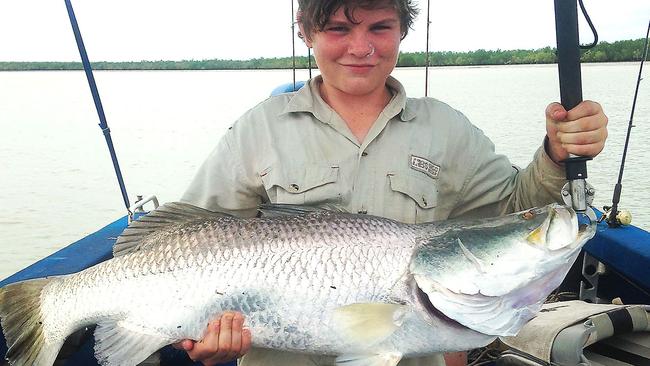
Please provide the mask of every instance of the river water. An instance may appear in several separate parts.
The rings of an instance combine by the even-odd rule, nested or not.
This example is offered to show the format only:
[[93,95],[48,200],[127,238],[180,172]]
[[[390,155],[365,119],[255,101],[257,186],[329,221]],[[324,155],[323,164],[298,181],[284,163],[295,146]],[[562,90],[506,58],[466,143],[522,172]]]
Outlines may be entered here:
[[[0,279],[113,221],[125,213],[111,163],[84,74],[72,72],[0,72],[0,252]],[[130,196],[156,194],[162,202],[177,200],[201,163],[230,124],[241,114],[265,98],[275,86],[292,80],[291,71],[107,71],[94,73]],[[544,109],[548,103],[559,99],[556,65],[533,66],[445,67],[429,69],[429,95],[441,100],[462,111],[493,140],[499,153],[506,154],[516,165],[525,166],[544,137]],[[610,137],[604,152],[589,164],[589,182],[597,188],[596,207],[609,203],[617,176],[638,72],[638,63],[610,63],[583,65],[583,97],[601,102],[610,119]],[[650,173],[644,163],[650,161],[650,86],[645,81],[641,86],[625,173],[621,207],[632,211],[635,225],[650,230],[650,212],[645,208],[650,186]],[[424,68],[397,69],[393,74],[402,81],[411,96],[424,96]],[[306,72],[298,72],[298,80],[307,78]]]

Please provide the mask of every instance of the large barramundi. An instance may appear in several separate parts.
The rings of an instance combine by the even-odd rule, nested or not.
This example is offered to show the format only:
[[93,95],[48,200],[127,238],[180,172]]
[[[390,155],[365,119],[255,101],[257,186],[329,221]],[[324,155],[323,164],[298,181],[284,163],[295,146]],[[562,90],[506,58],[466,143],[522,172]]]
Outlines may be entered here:
[[0,288],[0,317],[9,348],[7,357],[12,365],[51,366],[67,336],[81,328],[95,323],[95,355],[102,365],[135,365],[163,346],[184,339],[202,339],[207,323],[228,309],[242,312],[253,336],[253,346],[337,356],[339,362],[355,360],[367,365],[395,365],[401,358],[480,347],[503,335],[511,335],[536,314],[547,295],[560,283],[584,243],[595,234],[594,224],[580,227],[572,209],[554,205],[496,218],[410,225],[383,218],[290,206],[268,206],[261,211],[272,214],[258,218],[241,219],[179,203],[167,204],[130,225],[116,243],[115,258],[75,274],[20,282]]

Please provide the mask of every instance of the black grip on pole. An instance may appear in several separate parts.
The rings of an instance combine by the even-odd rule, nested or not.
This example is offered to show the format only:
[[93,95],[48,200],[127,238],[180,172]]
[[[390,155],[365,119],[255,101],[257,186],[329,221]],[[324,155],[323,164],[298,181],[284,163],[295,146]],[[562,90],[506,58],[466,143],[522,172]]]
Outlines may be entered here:
[[555,4],[556,31],[557,41],[557,52],[560,86],[561,103],[566,110],[570,110],[582,102],[582,91],[580,61],[580,52],[578,28],[578,19],[577,0],[554,0]]
[[[557,51],[561,103],[567,111],[572,109],[582,102],[582,90],[580,60],[581,53],[579,41],[577,0],[554,0],[555,8]],[[587,161],[592,158],[571,155],[568,159],[564,160],[566,179],[569,180],[572,193],[572,207],[579,212],[583,212],[587,205],[585,194],[573,190],[582,188],[585,184],[576,184],[580,181],[584,181],[587,177]]]

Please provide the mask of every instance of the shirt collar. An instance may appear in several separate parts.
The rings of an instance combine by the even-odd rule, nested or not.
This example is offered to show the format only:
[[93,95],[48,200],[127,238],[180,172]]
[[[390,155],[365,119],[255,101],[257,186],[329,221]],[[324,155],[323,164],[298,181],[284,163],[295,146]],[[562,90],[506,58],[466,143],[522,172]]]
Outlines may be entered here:
[[[282,114],[296,112],[306,112],[311,113],[318,119],[326,123],[330,122],[334,112],[328,104],[321,98],[318,85],[322,82],[322,77],[319,75],[314,78],[310,79],[302,88],[295,92],[281,113]],[[398,80],[390,75],[385,83],[392,91],[394,95],[384,110],[384,113],[393,116],[399,115],[401,121],[407,122],[415,118],[415,112],[408,106],[406,94],[404,87]]]
[[281,116],[283,114],[295,112],[306,112],[311,113],[319,120],[326,123],[329,123],[333,115],[333,111],[320,96],[318,84],[322,81],[322,77],[319,75],[307,81],[304,86],[295,92],[281,113]]

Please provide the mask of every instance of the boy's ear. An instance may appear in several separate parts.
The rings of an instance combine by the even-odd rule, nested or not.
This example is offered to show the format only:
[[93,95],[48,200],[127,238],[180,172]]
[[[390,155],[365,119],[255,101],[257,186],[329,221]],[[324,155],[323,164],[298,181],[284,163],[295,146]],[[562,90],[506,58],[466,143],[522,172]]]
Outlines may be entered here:
[[303,17],[302,11],[299,10],[296,15],[296,21],[299,27],[299,31],[298,36],[304,41],[307,46],[307,47],[312,48],[312,43],[310,39],[305,31],[304,26],[302,22],[302,15]]
[[304,28],[302,22],[300,22],[300,18],[299,16],[297,17],[298,21],[299,31],[298,36],[304,41],[307,46],[307,47],[312,48],[312,43],[311,39],[307,36],[307,34],[304,30]]

